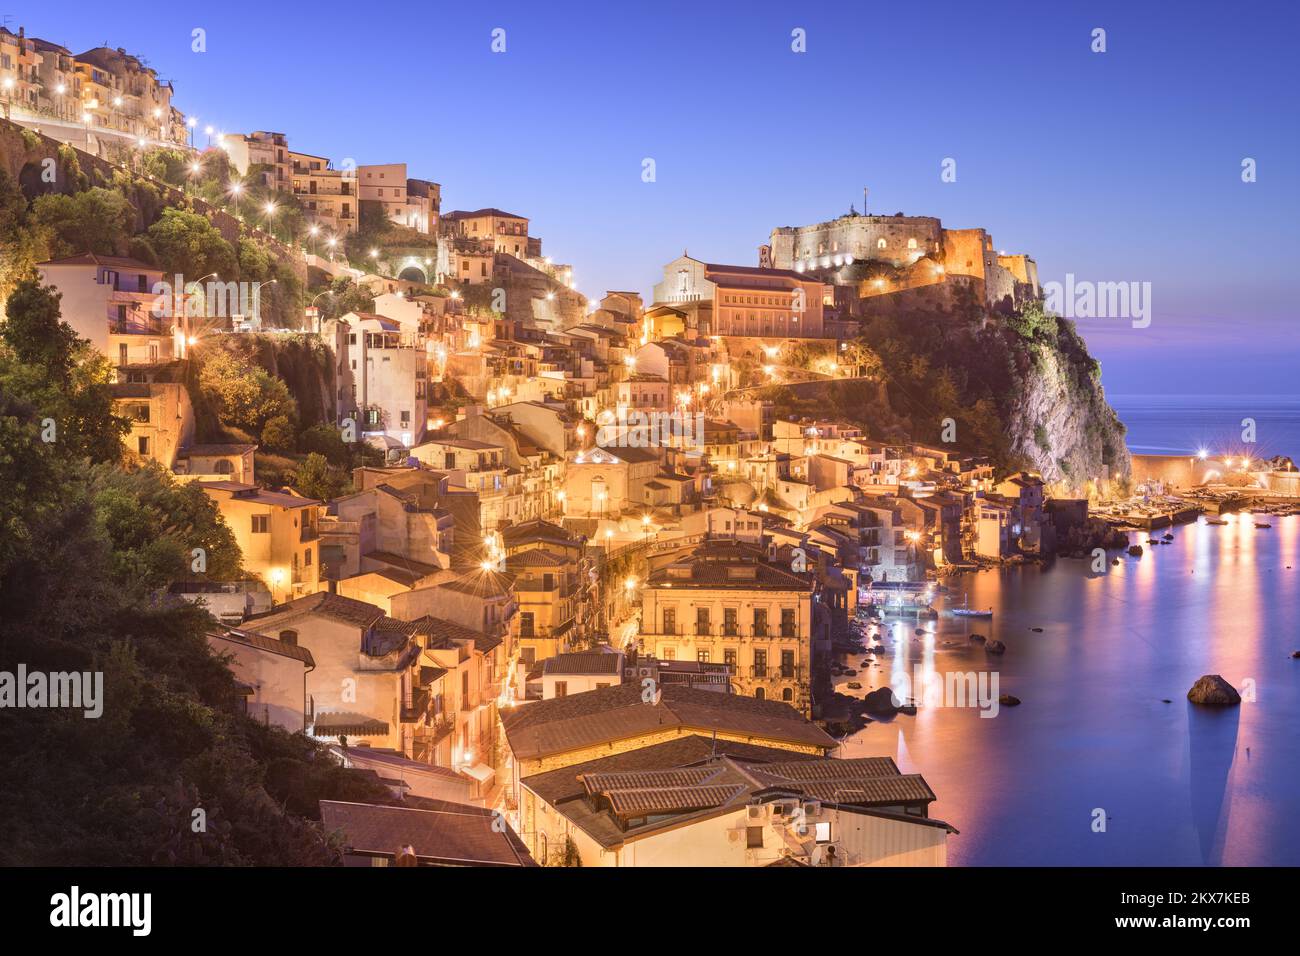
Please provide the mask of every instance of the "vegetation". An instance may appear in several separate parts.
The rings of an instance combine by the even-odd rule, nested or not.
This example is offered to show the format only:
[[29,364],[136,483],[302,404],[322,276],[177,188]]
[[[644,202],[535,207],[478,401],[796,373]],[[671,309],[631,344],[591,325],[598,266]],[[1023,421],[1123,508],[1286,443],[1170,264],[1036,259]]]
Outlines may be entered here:
[[159,601],[161,585],[193,574],[195,548],[204,553],[208,577],[238,575],[239,553],[210,500],[198,488],[179,486],[159,467],[126,472],[119,463],[125,422],[112,415],[104,370],[58,314],[58,296],[25,278],[6,302],[7,321],[0,328],[0,669],[13,672],[21,662],[29,672],[86,671],[103,673],[103,715],[92,719],[77,709],[27,708],[6,710],[0,733],[6,769],[0,776],[0,865],[213,864],[308,865],[338,863],[339,855],[316,823],[319,798],[387,801],[387,790],[334,764],[316,743],[238,715],[239,690],[227,665],[210,651],[205,635],[211,619],[198,607]]

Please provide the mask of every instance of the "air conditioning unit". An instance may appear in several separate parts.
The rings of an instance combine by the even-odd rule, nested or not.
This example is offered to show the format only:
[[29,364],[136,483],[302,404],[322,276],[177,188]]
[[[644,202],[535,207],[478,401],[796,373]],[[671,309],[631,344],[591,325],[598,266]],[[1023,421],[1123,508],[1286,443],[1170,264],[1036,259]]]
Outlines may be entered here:
[[806,801],[801,805],[806,818],[811,819],[820,815],[822,807],[820,801]]
[[729,843],[740,843],[745,837],[744,831],[740,830],[730,830],[727,834],[727,839]]
[[772,804],[772,812],[774,816],[783,818],[793,815],[797,809],[797,804],[781,803]]
[[765,816],[765,807],[762,805],[752,805],[748,807],[748,818],[751,820],[762,820]]

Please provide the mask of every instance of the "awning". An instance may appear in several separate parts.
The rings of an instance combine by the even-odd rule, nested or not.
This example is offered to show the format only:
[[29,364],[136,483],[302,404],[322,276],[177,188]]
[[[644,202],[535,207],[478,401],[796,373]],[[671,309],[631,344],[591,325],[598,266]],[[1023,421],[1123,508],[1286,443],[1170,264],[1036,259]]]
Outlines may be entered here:
[[464,773],[470,776],[482,784],[485,784],[494,778],[494,770],[488,765],[481,763],[477,763],[464,769]]

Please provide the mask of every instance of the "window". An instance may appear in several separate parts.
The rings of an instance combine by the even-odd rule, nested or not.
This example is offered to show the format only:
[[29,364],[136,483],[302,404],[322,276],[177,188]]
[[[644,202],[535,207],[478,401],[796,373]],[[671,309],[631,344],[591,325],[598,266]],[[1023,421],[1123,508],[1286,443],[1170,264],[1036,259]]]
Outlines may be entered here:
[[753,635],[756,637],[762,637],[767,636],[767,609],[756,608],[754,611],[753,622]]
[[710,659],[710,652],[707,650],[699,650],[697,653],[697,660],[701,663],[708,663]]
[[312,553],[311,549],[306,549],[304,552],[304,567],[312,567]]
[[734,672],[737,662],[737,651],[733,648],[724,649],[724,663]]
[[886,239],[880,238],[877,242],[877,248],[882,249],[887,248],[887,244]]
[[784,608],[781,612],[781,637],[794,637],[796,633],[796,618],[794,609]]
[[762,686],[755,689],[755,699],[761,700],[765,700],[765,690]]
[[149,438],[146,436],[138,436],[138,453],[141,455],[149,455]]
[[763,848],[763,826],[746,826],[746,844],[747,848]]
[[781,676],[785,679],[792,679],[795,675],[795,656],[793,651],[787,650],[781,651]]
[[297,630],[287,629],[279,632],[279,639],[282,643],[293,646],[297,646],[298,642],[298,634]]
[[697,608],[696,635],[708,635],[710,632],[710,616],[708,608]]
[[677,633],[676,626],[676,613],[674,608],[665,608],[663,611],[663,633],[672,635]]
[[524,612],[520,614],[520,637],[534,637],[534,614],[531,612]]
[[737,609],[727,607],[724,611],[724,616],[723,631],[724,635],[729,635],[733,636],[737,634]]
[[252,533],[257,534],[269,533],[269,515],[253,515],[251,518],[251,529]]
[[567,681],[556,681],[554,686],[555,690],[553,695],[558,698],[567,696]]
[[792,703],[793,701],[793,690],[787,687],[782,690],[782,698],[783,702]]
[[755,677],[765,677],[767,666],[767,651],[762,649],[756,649],[753,653],[753,669]]
[[831,842],[831,826],[830,822],[819,822],[814,824],[814,830],[816,842],[822,844]]

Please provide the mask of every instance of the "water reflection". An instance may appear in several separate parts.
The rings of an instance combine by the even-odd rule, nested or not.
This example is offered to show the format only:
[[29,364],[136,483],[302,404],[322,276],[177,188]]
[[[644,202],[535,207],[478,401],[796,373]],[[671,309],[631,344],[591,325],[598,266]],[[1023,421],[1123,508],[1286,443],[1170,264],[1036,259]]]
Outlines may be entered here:
[[[923,623],[920,638],[912,621],[893,622],[883,634],[887,661],[863,674],[866,689],[911,679],[914,663],[924,675],[994,670],[1002,691],[1023,699],[1021,707],[1001,709],[995,719],[980,719],[978,708],[924,707],[914,716],[871,725],[845,744],[845,756],[889,755],[925,775],[939,796],[931,811],[962,831],[949,842],[951,864],[1196,865],[1211,864],[1300,865],[1300,820],[1287,803],[1300,781],[1300,662],[1289,659],[1300,641],[1300,518],[1271,517],[1272,529],[1256,529],[1250,516],[1237,516],[1229,526],[1179,525],[1170,544],[1147,546],[1140,559],[1125,555],[1103,575],[1091,575],[1090,561],[1062,560],[1047,568],[1032,566],[971,574],[949,581],[956,603],[995,608],[992,621],[948,618]],[[1259,699],[1221,713],[1187,705],[1186,690],[1205,673],[1219,673],[1240,689],[1247,677],[1256,681]],[[1006,655],[995,656],[967,638],[972,630],[1006,642]],[[1092,831],[1090,814],[1100,807],[1110,820],[1105,834]]]

